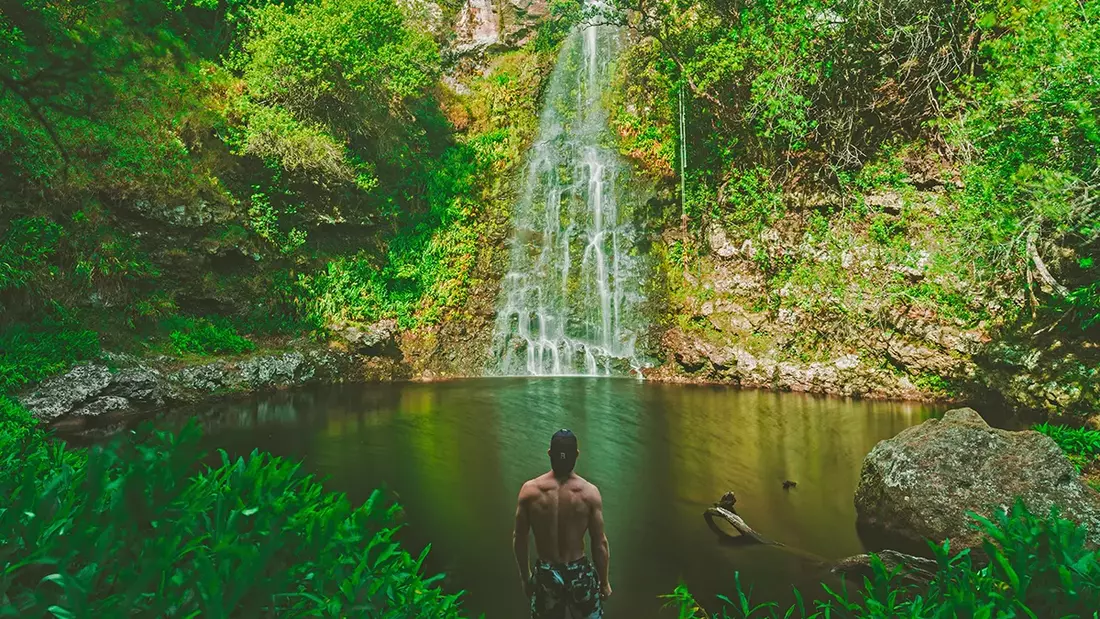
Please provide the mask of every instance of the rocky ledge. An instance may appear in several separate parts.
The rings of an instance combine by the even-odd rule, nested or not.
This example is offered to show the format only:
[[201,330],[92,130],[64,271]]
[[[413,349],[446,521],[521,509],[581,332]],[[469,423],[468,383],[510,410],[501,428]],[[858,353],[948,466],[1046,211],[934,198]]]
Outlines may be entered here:
[[964,408],[950,411],[940,420],[932,419],[879,443],[864,460],[855,499],[860,529],[917,545],[927,540],[941,542],[948,537],[955,549],[980,545],[981,534],[972,527],[968,512],[989,516],[996,508],[1010,508],[1019,496],[1033,513],[1046,514],[1055,504],[1063,516],[1088,527],[1089,541],[1100,546],[1100,495],[1083,483],[1071,463],[1051,438],[1034,431],[1012,432],[992,428],[972,409]]
[[177,360],[162,359],[144,360],[124,355],[105,355],[103,359],[75,367],[66,373],[49,379],[18,399],[41,422],[73,428],[87,427],[102,418],[139,413],[150,413],[199,402],[214,397],[238,393],[262,392],[317,383],[368,382],[406,378],[406,371],[400,361],[389,357],[368,357],[329,348],[311,349],[261,354],[181,366]]
[[757,355],[737,345],[715,343],[674,328],[664,334],[662,346],[669,354],[671,362],[644,372],[647,379],[668,382],[730,384],[745,388],[753,388],[902,400],[925,400],[929,398],[927,391],[914,384],[908,376],[886,370],[869,359],[853,354],[845,354],[826,362],[799,363],[777,360],[766,355]]

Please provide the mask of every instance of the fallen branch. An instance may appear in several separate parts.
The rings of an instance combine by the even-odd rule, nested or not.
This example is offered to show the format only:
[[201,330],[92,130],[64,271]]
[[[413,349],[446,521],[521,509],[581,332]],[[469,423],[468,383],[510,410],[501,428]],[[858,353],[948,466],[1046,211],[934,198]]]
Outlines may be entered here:
[[[718,503],[706,510],[704,517],[709,527],[718,535],[727,539],[742,540],[750,540],[759,544],[772,545],[776,543],[766,539],[749,526],[735,511],[736,496],[731,492],[727,492]],[[725,521],[738,531],[739,535],[735,536],[730,534],[717,525],[714,518],[720,518]]]
[[1033,232],[1027,236],[1026,247],[1027,252],[1035,267],[1038,278],[1058,295],[1063,298],[1069,297],[1069,289],[1062,285],[1052,276],[1039,254],[1036,245],[1037,234]]
[[[873,554],[879,557],[889,574],[900,568],[900,574],[902,578],[913,583],[922,584],[930,582],[934,577],[938,569],[938,565],[936,561],[891,550],[885,550]],[[835,574],[865,576],[870,577],[873,571],[871,566],[872,554],[861,554],[841,560],[831,570]]]

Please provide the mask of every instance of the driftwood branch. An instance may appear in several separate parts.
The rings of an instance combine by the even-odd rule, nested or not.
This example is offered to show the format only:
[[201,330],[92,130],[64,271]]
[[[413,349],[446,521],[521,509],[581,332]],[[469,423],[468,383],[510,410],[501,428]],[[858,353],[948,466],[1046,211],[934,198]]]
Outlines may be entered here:
[[[934,577],[938,569],[937,561],[891,550],[885,550],[875,554],[881,561],[889,574],[899,569],[901,578],[912,583],[923,584],[930,582]],[[872,554],[861,554],[841,560],[832,569],[833,573],[849,576],[854,575],[861,578],[872,575]]]
[[[723,538],[741,541],[750,541],[761,544],[769,545],[776,544],[758,533],[753,529],[736,513],[734,506],[736,498],[733,492],[727,492],[715,505],[707,509],[704,513],[704,517],[710,529]],[[715,518],[719,518],[725,521],[737,531],[739,535],[732,535],[724,530],[715,522]]]
[[1027,252],[1035,267],[1036,274],[1043,284],[1050,288],[1058,295],[1064,298],[1069,296],[1069,291],[1066,287],[1062,285],[1053,277],[1039,254],[1036,246],[1037,234],[1033,232],[1027,236],[1026,247]]
[[[754,530],[738,515],[721,507],[712,507],[707,509],[704,516],[708,525],[716,534],[730,539],[747,538],[757,543],[764,544],[771,544],[773,543],[762,536]],[[716,524],[714,520],[716,517],[724,520],[741,534],[737,537],[729,534]]]

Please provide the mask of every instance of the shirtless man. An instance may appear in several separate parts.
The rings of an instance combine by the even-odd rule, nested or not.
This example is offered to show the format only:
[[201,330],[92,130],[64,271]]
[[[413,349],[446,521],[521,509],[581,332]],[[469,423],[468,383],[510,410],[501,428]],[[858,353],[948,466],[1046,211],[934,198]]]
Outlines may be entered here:
[[[515,554],[525,592],[530,599],[532,619],[603,619],[601,601],[613,593],[608,579],[609,547],[604,530],[601,496],[597,487],[572,472],[578,455],[577,439],[571,431],[563,429],[552,435],[549,452],[552,470],[525,483],[519,493],[513,540]],[[532,574],[528,558],[529,531],[534,533],[538,557]],[[587,530],[592,545],[595,570],[585,554],[584,534]]]

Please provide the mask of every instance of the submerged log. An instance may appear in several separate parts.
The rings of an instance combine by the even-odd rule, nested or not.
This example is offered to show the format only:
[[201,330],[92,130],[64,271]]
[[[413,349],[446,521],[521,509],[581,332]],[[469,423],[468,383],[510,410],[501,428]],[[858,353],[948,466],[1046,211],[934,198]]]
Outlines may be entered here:
[[[704,517],[710,529],[721,537],[739,541],[750,541],[761,544],[775,544],[752,529],[735,511],[736,496],[732,492],[728,492],[722,496],[719,502],[705,511]],[[740,534],[736,536],[731,535],[719,527],[714,518],[720,518],[732,526]]]
[[[900,577],[909,582],[919,584],[926,584],[933,579],[938,569],[937,561],[891,550],[885,550],[873,554],[879,557],[888,573],[893,572],[900,569]],[[845,575],[856,575],[860,577],[871,576],[873,572],[871,554],[862,554],[843,559],[832,568],[833,573]]]

